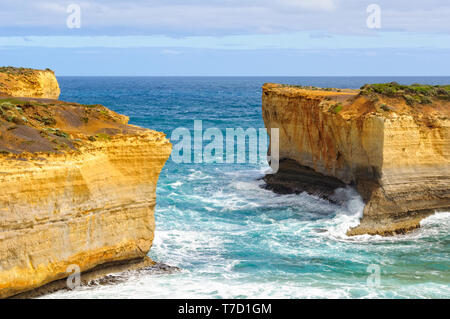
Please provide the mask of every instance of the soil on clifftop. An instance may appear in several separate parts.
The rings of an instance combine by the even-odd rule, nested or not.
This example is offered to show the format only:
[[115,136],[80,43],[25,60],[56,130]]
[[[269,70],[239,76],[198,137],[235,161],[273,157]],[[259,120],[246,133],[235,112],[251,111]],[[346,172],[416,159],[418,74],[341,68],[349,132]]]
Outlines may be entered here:
[[107,140],[118,134],[127,134],[144,130],[138,127],[127,125],[128,117],[116,113],[101,105],[85,105],[46,99],[16,98],[0,98],[0,155],[18,154],[26,152],[31,153],[43,152],[58,153],[66,151],[75,151],[81,146],[97,140]]
[[424,117],[433,117],[437,115],[441,116],[450,117],[450,109],[449,105],[450,97],[450,85],[426,85],[422,84],[402,85],[395,82],[372,84],[367,84],[358,89],[349,89],[323,88],[308,86],[278,84],[268,83],[263,86],[268,91],[288,96],[295,97],[303,95],[309,98],[323,98],[322,104],[328,107],[328,111],[338,114],[347,119],[362,116],[370,113],[388,117],[394,113],[412,115],[415,119],[420,119]]

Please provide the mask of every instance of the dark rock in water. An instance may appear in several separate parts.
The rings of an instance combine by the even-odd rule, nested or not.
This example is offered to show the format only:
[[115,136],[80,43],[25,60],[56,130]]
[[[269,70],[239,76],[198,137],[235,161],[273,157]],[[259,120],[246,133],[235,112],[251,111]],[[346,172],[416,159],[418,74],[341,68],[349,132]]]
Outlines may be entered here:
[[[152,275],[155,274],[169,274],[181,270],[180,268],[171,266],[165,264],[152,261],[147,255],[145,258],[138,258],[130,261],[128,260],[108,263],[96,267],[81,274],[80,285],[90,287],[102,285],[112,285],[122,283],[127,281],[135,275],[146,274]],[[34,298],[60,290],[68,290],[67,283],[67,278],[57,280],[35,289],[14,296],[11,298],[19,299],[30,298]]]
[[128,281],[131,275],[136,274],[170,274],[181,270],[180,268],[162,263],[154,262],[154,264],[146,267],[133,270],[129,270],[119,273],[115,274],[111,274],[98,279],[92,280],[86,284],[89,286],[102,285],[113,285]]
[[336,178],[320,174],[308,167],[299,165],[298,163],[292,160],[286,159],[279,162],[279,171],[275,174],[269,174],[262,178],[267,183],[261,187],[271,190],[279,194],[299,194],[305,192],[309,194],[318,196],[336,204],[342,204],[342,199],[338,198],[334,195],[336,189],[346,187],[346,184]]
[[107,285],[112,285],[124,282],[127,280],[127,277],[122,274],[117,274],[119,275],[108,275],[104,277],[94,280],[88,282],[87,285],[88,286]]
[[149,272],[158,274],[167,273],[172,273],[176,272],[181,271],[181,268],[180,268],[173,266],[168,265],[163,263],[158,263],[157,261],[154,265],[138,270],[140,272]]

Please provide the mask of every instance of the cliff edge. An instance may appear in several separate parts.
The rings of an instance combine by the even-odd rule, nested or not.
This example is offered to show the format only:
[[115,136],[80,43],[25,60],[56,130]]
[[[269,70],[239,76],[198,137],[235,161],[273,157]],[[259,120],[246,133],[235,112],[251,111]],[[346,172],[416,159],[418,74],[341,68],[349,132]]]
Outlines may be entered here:
[[263,88],[262,112],[266,128],[279,128],[280,169],[277,174],[265,176],[267,187],[282,193],[306,191],[333,200],[333,190],[346,185],[354,185],[364,200],[365,206],[360,225],[348,231],[348,235],[370,234],[392,235],[418,228],[422,219],[437,211],[450,210],[450,86],[439,86],[419,85],[405,86],[395,83],[367,85],[358,90],[325,89],[274,84],[265,84]]
[[30,98],[0,98],[0,297],[12,296],[69,276],[76,268],[84,272],[108,265],[122,264],[128,262],[145,261],[153,240],[155,224],[154,220],[155,194],[159,174],[171,152],[171,145],[165,134],[127,124],[128,118],[99,105],[84,105],[53,100]]
[[57,80],[53,71],[49,69],[43,70],[38,70],[26,68],[0,67],[0,96],[22,97],[58,99],[60,93],[60,89]]

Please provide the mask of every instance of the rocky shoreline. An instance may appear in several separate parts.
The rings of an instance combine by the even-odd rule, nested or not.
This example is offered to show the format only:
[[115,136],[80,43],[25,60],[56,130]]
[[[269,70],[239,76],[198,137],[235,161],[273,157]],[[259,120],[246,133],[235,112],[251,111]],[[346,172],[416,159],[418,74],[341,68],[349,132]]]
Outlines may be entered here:
[[[128,260],[103,264],[81,273],[80,285],[74,289],[77,289],[88,286],[93,286],[112,285],[127,281],[130,274],[143,272],[147,273],[158,274],[164,273],[169,274],[180,271],[179,268],[160,263],[155,262],[148,257],[132,260]],[[69,290],[67,283],[67,278],[63,278],[49,283],[37,288],[9,297],[9,299],[21,299],[38,298],[62,290]]]

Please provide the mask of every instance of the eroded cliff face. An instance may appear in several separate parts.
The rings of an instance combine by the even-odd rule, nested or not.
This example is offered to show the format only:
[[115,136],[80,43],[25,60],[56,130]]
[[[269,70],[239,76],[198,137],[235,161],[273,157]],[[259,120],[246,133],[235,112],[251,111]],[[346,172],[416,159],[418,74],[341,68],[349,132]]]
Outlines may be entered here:
[[275,190],[317,193],[331,199],[334,188],[343,187],[339,183],[355,185],[366,204],[360,226],[349,230],[348,235],[369,234],[390,235],[407,231],[419,227],[420,220],[434,212],[450,209],[450,109],[448,101],[436,100],[428,104],[410,106],[397,97],[367,97],[358,90],[328,90],[308,89],[267,83],[263,88],[263,117],[267,128],[280,128],[280,173],[265,177],[269,187]]
[[1,67],[0,70],[0,95],[6,96],[17,97],[45,98],[50,99],[58,99],[60,92],[58,83],[54,73],[52,70],[38,70],[23,68]]
[[68,276],[74,269],[67,266],[74,265],[85,271],[104,264],[145,258],[152,244],[155,225],[154,220],[155,192],[159,174],[171,152],[171,144],[163,133],[141,128],[127,124],[128,118],[115,113],[100,105],[86,105],[37,99],[11,99],[0,99],[0,297],[11,296]]

